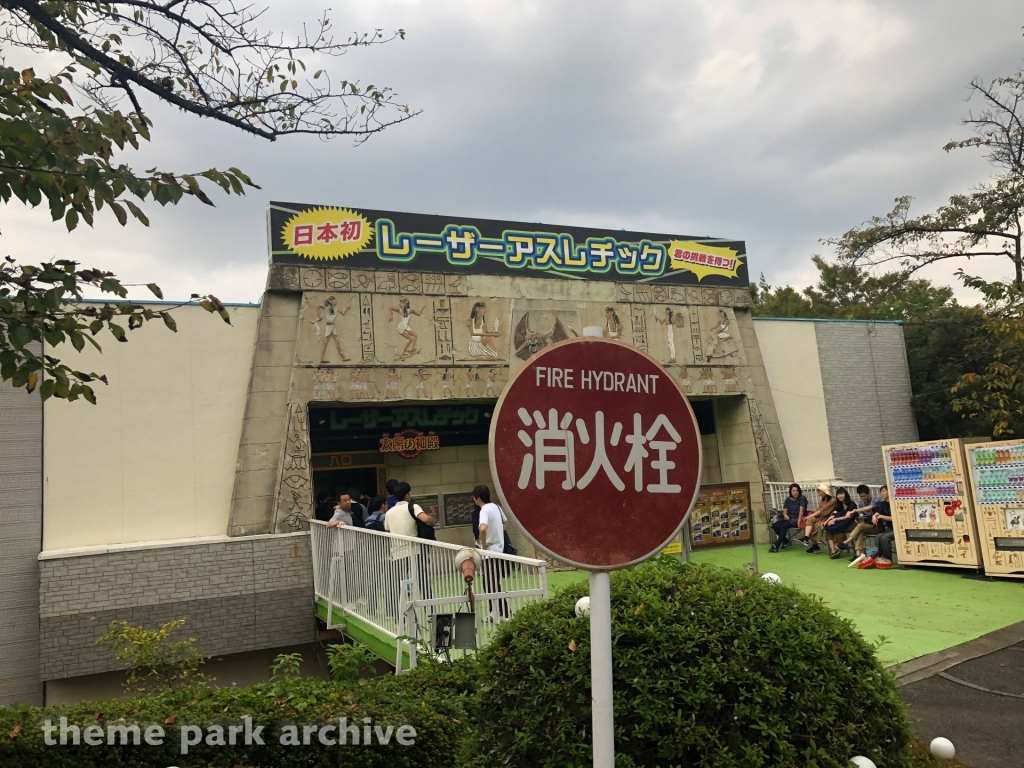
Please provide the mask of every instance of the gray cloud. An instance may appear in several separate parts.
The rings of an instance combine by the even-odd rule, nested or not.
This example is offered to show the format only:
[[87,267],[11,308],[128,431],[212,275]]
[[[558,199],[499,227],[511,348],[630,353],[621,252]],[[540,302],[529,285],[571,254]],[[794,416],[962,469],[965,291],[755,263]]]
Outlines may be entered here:
[[[212,291],[228,301],[254,301],[262,291],[266,265],[265,206],[270,199],[732,237],[747,240],[752,275],[764,272],[770,281],[805,284],[814,276],[809,257],[823,248],[816,242],[886,210],[900,193],[918,196],[921,211],[987,177],[988,169],[979,154],[941,152],[944,141],[962,134],[965,88],[972,76],[994,77],[1017,69],[1023,52],[1020,7],[1010,2],[932,2],[874,3],[845,0],[754,2],[424,2],[398,1],[342,5],[333,15],[342,29],[405,27],[409,39],[328,63],[333,73],[391,85],[424,114],[355,148],[347,140],[284,139],[271,144],[154,105],[155,141],[128,161],[140,169],[155,164],[181,171],[237,164],[264,188],[240,200],[218,198],[216,210],[188,200],[172,210],[149,206],[152,228],[107,223],[66,236],[42,211],[8,205],[2,225],[6,251],[23,259],[59,255],[115,270],[135,283],[156,280],[173,296]],[[314,2],[290,2],[273,6],[271,20],[285,27],[318,11]]]

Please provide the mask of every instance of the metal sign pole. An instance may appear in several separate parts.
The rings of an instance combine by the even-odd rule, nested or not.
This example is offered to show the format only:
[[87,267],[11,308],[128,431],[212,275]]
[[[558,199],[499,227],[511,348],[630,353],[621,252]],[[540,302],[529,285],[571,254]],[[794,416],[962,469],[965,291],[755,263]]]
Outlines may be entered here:
[[590,616],[592,683],[592,735],[594,768],[614,768],[615,762],[611,624],[610,605],[610,577],[608,572],[591,571],[589,575],[590,593]]

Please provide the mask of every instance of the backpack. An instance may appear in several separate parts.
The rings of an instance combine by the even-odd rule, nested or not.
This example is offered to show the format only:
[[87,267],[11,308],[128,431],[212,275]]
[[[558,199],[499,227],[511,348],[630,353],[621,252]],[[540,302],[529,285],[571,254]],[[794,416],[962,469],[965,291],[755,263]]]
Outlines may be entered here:
[[365,528],[376,531],[385,532],[385,515],[378,512],[376,512],[366,519]]
[[413,518],[416,524],[417,530],[417,538],[428,540],[436,540],[436,535],[433,526],[421,521],[414,511],[414,504],[410,501],[407,506],[409,513]]
[[[503,540],[504,542],[503,553],[508,555],[517,556],[518,552],[511,543],[507,530],[503,530]],[[503,511],[499,508],[504,522],[507,518],[507,517]]]

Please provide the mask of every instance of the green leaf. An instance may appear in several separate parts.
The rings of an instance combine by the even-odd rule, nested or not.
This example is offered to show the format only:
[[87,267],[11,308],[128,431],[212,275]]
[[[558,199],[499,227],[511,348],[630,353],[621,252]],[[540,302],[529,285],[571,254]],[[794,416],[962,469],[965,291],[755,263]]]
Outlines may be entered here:
[[163,299],[164,296],[160,288],[154,283],[149,283],[146,287],[159,299]]

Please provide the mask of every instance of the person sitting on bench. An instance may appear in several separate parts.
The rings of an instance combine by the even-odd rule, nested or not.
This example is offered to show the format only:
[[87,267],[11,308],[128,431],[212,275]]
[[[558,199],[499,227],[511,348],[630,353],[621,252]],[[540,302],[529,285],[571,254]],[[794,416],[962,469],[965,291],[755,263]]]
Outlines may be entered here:
[[850,528],[855,525],[857,517],[855,513],[856,506],[845,487],[841,487],[835,490],[836,505],[831,517],[825,522],[824,526],[830,559],[836,559],[843,554],[838,545],[844,540]]
[[790,530],[798,527],[798,521],[805,516],[808,504],[807,500],[798,484],[794,483],[789,486],[788,495],[783,505],[781,518],[771,525],[777,539],[768,551],[774,553],[789,547],[788,534]]
[[865,553],[865,537],[880,532],[873,521],[873,519],[878,507],[883,503],[882,499],[872,498],[870,488],[864,484],[857,486],[857,492],[862,504],[855,511],[859,519],[859,523],[851,532],[846,541],[839,545],[840,549],[854,548],[854,554],[850,560],[854,560]]
[[806,551],[809,555],[820,551],[820,531],[826,520],[831,516],[836,504],[836,500],[831,494],[831,487],[825,483],[821,483],[817,488],[819,503],[818,509],[806,516],[798,522],[804,530],[805,535],[812,543]]

